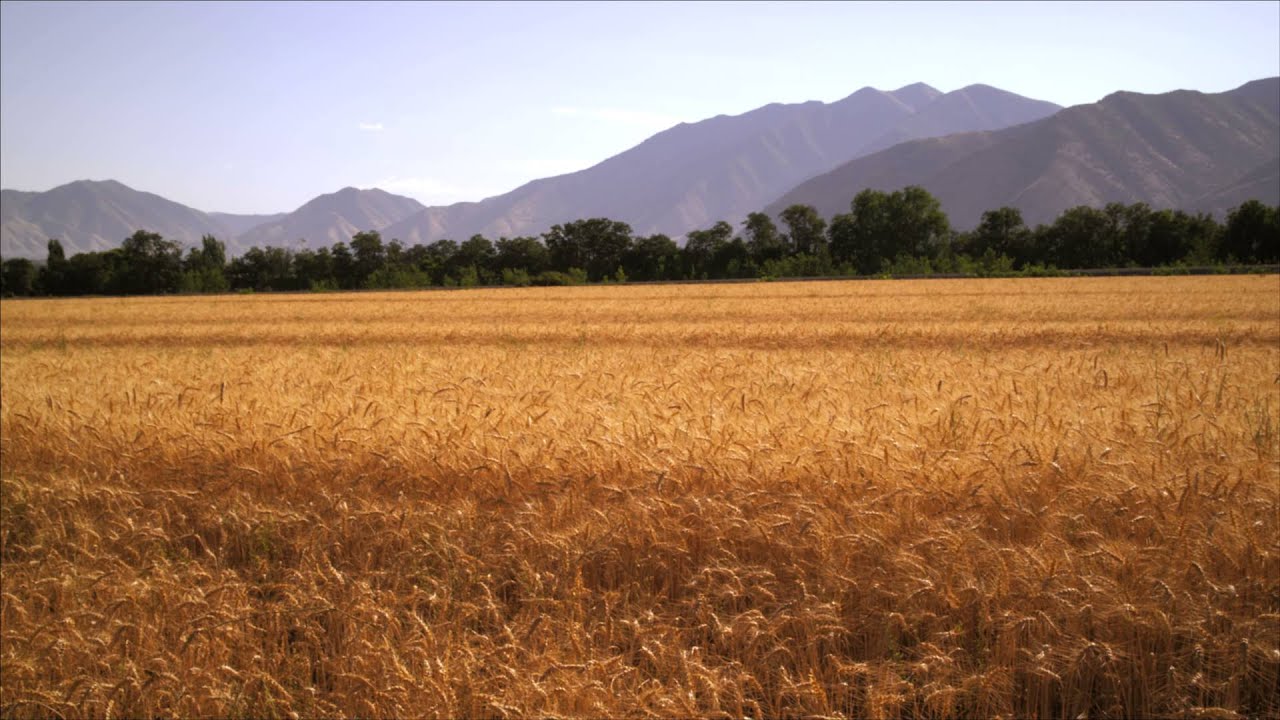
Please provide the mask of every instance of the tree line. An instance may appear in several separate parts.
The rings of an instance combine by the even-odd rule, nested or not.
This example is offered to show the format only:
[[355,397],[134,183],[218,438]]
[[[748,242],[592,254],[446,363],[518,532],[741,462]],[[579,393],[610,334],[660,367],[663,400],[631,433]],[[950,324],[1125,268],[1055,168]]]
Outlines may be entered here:
[[1280,263],[1280,209],[1251,199],[1230,211],[1222,224],[1209,214],[1153,209],[1145,203],[1071,207],[1050,223],[1028,228],[1016,207],[987,211],[973,231],[955,232],[936,198],[918,186],[891,192],[866,189],[852,199],[849,211],[826,220],[811,205],[788,206],[775,220],[763,212],[750,213],[739,229],[724,221],[688,233],[683,248],[667,235],[636,236],[628,224],[605,218],[583,219],[554,226],[540,236],[490,239],[478,234],[462,242],[444,240],[407,247],[395,239],[385,243],[377,231],[359,232],[349,242],[318,249],[255,248],[228,260],[224,242],[210,236],[184,253],[179,243],[140,229],[116,249],[66,256],[60,241],[51,238],[43,267],[25,258],[0,262],[0,292],[7,296],[52,295],[113,295],[392,288],[559,285],[605,282],[879,275],[955,274],[989,276],[1044,273],[1060,269],[1265,264]]

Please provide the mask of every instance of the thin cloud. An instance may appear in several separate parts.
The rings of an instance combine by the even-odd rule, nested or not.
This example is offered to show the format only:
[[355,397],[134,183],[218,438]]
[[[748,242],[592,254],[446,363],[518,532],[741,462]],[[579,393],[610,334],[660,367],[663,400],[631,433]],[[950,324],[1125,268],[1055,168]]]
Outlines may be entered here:
[[380,132],[384,130],[384,126],[381,122],[373,123],[368,123],[362,122],[358,124],[358,128],[363,131]]

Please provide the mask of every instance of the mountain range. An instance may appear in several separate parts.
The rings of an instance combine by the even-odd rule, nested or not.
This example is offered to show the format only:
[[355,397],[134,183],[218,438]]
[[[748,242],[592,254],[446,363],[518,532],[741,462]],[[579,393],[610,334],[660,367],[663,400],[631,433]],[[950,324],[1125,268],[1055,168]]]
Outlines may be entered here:
[[1058,106],[978,84],[945,94],[919,82],[890,92],[866,87],[834,103],[771,104],[737,116],[718,116],[697,123],[676,125],[621,153],[583,171],[534,181],[505,194],[477,202],[425,210],[386,229],[386,234],[410,243],[449,237],[461,240],[478,232],[492,237],[537,234],[555,224],[588,217],[605,217],[626,222],[639,234],[666,233],[675,237],[724,219],[736,224],[798,183],[850,160],[909,138],[999,128],[1043,118],[1059,110]]
[[301,206],[297,210],[251,228],[238,235],[237,243],[243,247],[290,246],[305,245],[314,248],[350,240],[353,235],[364,230],[381,230],[416,213],[427,209],[420,202],[377,189],[359,190],[353,187],[347,187],[334,193],[319,196]]
[[205,234],[224,240],[231,255],[255,246],[299,246],[304,239],[312,248],[348,240],[360,230],[379,229],[424,209],[419,201],[378,190],[359,190],[350,187],[315,198],[291,213],[248,215],[214,212],[206,213],[150,193],[138,191],[114,180],[99,181],[79,180],[42,193],[0,190],[0,256],[44,258],[49,238],[59,238],[68,254],[114,248],[139,228],[149,230],[188,247],[196,247]]
[[207,233],[225,240],[232,255],[255,246],[318,247],[349,239],[359,230],[379,230],[385,238],[412,244],[449,238],[461,241],[478,232],[492,238],[540,234],[554,224],[592,216],[627,221],[638,234],[662,232],[675,237],[724,219],[736,224],[752,211],[776,212],[796,202],[814,205],[825,217],[848,210],[851,197],[865,187],[892,190],[914,183],[938,196],[956,228],[973,227],[983,211],[1006,205],[1020,208],[1029,223],[1050,221],[1066,207],[1121,201],[1222,213],[1249,197],[1280,205],[1280,78],[1269,78],[1217,95],[1184,90],[1153,96],[1119,91],[1096,103],[1065,108],[980,84],[945,94],[921,82],[888,92],[866,87],[834,103],[771,104],[745,113],[677,125],[583,171],[533,181],[507,193],[480,201],[433,207],[376,189],[345,188],[313,199],[291,212],[263,216],[205,212],[112,181],[78,181],[43,192],[4,190],[0,194],[0,255],[44,258],[48,238],[59,238],[69,254],[115,247],[136,229],[145,228],[192,247]]
[[1042,120],[995,131],[967,133],[910,141],[852,161],[799,185],[765,208],[772,214],[794,203],[810,204],[826,217],[849,211],[851,198],[864,188],[892,191],[908,185],[920,185],[938,198],[955,228],[973,228],[984,211],[1005,206],[1018,207],[1028,225],[1049,222],[1071,206],[1145,202],[1155,207],[1211,212],[1220,217],[1244,200],[1256,198],[1272,205],[1280,204],[1280,77],[1251,82],[1228,92],[1209,94],[1185,90],[1156,95],[1117,92],[1096,103],[1071,107]]
[[204,233],[228,238],[230,234],[225,225],[207,214],[153,194],[134,190],[118,182],[109,180],[98,182],[80,181],[57,187],[46,192],[26,192],[7,189],[0,191],[0,254],[6,257],[15,256],[41,258],[45,257],[48,238],[61,239],[68,254],[109,249],[117,246],[137,229],[154,230],[166,236],[195,244]]

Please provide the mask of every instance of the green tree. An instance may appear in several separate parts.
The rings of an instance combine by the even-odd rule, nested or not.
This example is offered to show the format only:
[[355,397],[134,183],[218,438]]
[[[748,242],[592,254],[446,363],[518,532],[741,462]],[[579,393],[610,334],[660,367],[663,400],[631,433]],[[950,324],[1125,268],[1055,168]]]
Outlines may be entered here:
[[380,235],[377,231],[366,231],[357,233],[351,239],[351,248],[354,260],[352,287],[364,287],[367,280],[373,273],[384,268],[386,264],[386,250]]
[[1211,264],[1218,253],[1223,234],[1223,228],[1211,214],[1202,212],[1193,215],[1177,211],[1173,214],[1185,237],[1186,253],[1179,253],[1180,248],[1170,249],[1170,261],[1183,260],[1197,264]]
[[948,220],[937,199],[919,186],[909,186],[893,193],[869,189],[861,191],[851,202],[851,212],[833,219],[829,234],[833,259],[838,263],[852,263],[861,274],[874,274],[880,272],[895,258],[904,257],[925,258],[934,256],[949,242],[951,234]]
[[175,242],[164,239],[160,234],[139,229],[122,243],[122,266],[119,279],[120,290],[128,294],[147,294],[173,292],[177,290],[182,270],[182,254],[180,246]]
[[891,227],[889,237],[882,240],[886,258],[902,255],[922,258],[934,256],[949,241],[951,233],[950,223],[938,200],[923,188],[918,186],[909,186],[889,195],[889,208]]
[[227,273],[232,286],[239,288],[248,288],[256,291],[301,289],[299,281],[294,271],[293,252],[286,248],[273,247],[261,248],[254,247],[230,263]]
[[357,276],[355,259],[350,247],[345,243],[339,242],[330,247],[330,252],[332,259],[333,275],[338,287],[342,289],[351,289],[359,287],[359,280]]
[[442,239],[429,244],[426,249],[428,253],[443,264],[452,263],[457,256],[459,247],[458,243],[450,239]]
[[710,229],[689,231],[683,251],[687,277],[693,279],[721,277],[721,268],[715,267],[715,260],[725,258],[725,248],[729,243],[733,235],[733,227],[724,221],[718,221]]
[[1031,232],[1025,224],[1020,209],[1005,206],[998,209],[984,212],[977,228],[969,234],[962,250],[974,257],[980,257],[989,252],[996,257],[1003,255],[1021,262],[1027,261]]
[[385,263],[386,267],[394,271],[399,269],[404,266],[406,260],[404,247],[398,239],[394,239],[386,244],[385,253]]
[[632,243],[632,229],[628,224],[604,218],[592,218],[553,226],[543,237],[550,254],[553,267],[561,271],[574,267],[582,268],[587,271],[589,279],[598,281],[607,277],[615,272]]
[[476,234],[459,245],[454,261],[461,267],[474,267],[481,280],[489,279],[484,276],[493,273],[495,268],[496,252],[493,243],[487,238],[480,234]]
[[67,282],[72,294],[89,294],[98,295],[123,292],[122,285],[119,279],[124,265],[123,252],[119,247],[108,251],[79,253],[68,258]]
[[446,277],[456,272],[456,259],[458,255],[458,245],[454,240],[442,239],[432,243],[425,248],[425,263],[420,268],[430,273],[437,284],[443,284]]
[[225,268],[227,261],[225,244],[211,235],[203,235],[201,247],[199,253],[201,267],[212,269],[215,268],[221,270]]
[[542,272],[550,267],[550,254],[545,245],[534,237],[517,237],[515,238],[500,238],[495,245],[496,256],[495,260],[496,266],[500,271],[513,270],[525,270],[531,276]]
[[548,249],[551,260],[552,267],[559,271],[572,267],[581,267],[585,264],[587,253],[583,239],[563,224],[553,225],[551,229],[542,235],[544,243]]
[[457,282],[460,287],[466,288],[475,287],[480,284],[480,281],[477,269],[474,265],[467,265],[460,268]]
[[1111,264],[1118,266],[1148,266],[1160,263],[1143,262],[1139,260],[1151,236],[1153,217],[1153,210],[1148,204],[1140,202],[1129,205],[1114,203],[1108,205],[1106,209],[1112,218],[1113,230],[1112,246],[1109,251]]
[[767,214],[759,212],[748,213],[747,219],[743,223],[747,248],[753,261],[758,264],[762,264],[768,261],[782,258],[789,254],[788,242],[779,232],[774,222]]
[[711,266],[711,276],[718,278],[749,278],[756,277],[758,272],[758,266],[753,262],[751,254],[745,241],[740,237],[734,237],[726,243],[720,245],[713,256]]
[[38,287],[46,294],[58,296],[62,295],[73,294],[74,290],[68,286],[68,280],[67,276],[68,264],[64,249],[59,240],[55,239],[50,239],[47,244],[47,258],[45,266],[38,273]]
[[334,270],[334,258],[329,248],[322,247],[317,250],[304,249],[297,252],[294,256],[294,270],[299,286],[312,290],[323,290],[336,289],[338,285]]
[[1268,206],[1255,199],[1243,203],[1229,212],[1223,233],[1220,251],[1222,257],[1244,263],[1272,263],[1280,261],[1280,209]]
[[1109,257],[1113,246],[1113,224],[1107,213],[1102,210],[1086,206],[1077,206],[1064,211],[1046,231],[1045,243],[1049,262],[1061,268],[1080,268],[1104,266],[1100,259]]
[[532,284],[532,278],[528,271],[521,267],[519,268],[503,268],[501,272],[501,283],[506,286],[526,287]]
[[224,244],[211,235],[204,235],[202,239],[201,247],[191,249],[185,261],[180,287],[184,292],[222,292],[228,289],[229,283],[225,275],[226,263],[226,253]]
[[623,261],[627,276],[632,280],[652,281],[678,279],[680,275],[680,247],[666,234],[656,234],[651,236],[636,239]]
[[851,263],[861,274],[875,274],[888,259],[886,252],[891,241],[892,223],[889,211],[889,195],[881,191],[867,189],[858,193],[851,203],[851,212],[834,216],[828,231],[830,248],[833,259],[838,264]]
[[1205,250],[1202,262],[1211,262],[1219,228],[1210,215],[1192,216],[1182,211],[1167,210],[1152,211],[1141,203],[1130,207],[1132,212],[1142,212],[1132,208],[1145,208],[1147,212],[1142,222],[1144,232],[1127,232],[1125,255],[1131,261],[1140,267],[1155,267],[1189,259],[1200,247]]
[[29,296],[35,293],[37,279],[37,270],[33,262],[24,258],[11,258],[0,263],[0,294],[7,296]]
[[827,223],[811,205],[795,204],[783,210],[779,217],[787,228],[784,238],[791,252],[802,254],[819,255],[826,249],[826,237]]

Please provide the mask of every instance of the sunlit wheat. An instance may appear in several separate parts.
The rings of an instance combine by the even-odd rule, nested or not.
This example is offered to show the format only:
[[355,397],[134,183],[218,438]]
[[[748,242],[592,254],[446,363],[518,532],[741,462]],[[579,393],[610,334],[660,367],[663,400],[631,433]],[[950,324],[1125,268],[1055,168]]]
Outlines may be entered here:
[[7,717],[373,717],[1224,717],[1280,715],[1280,282],[1274,276],[704,285],[246,297],[7,301],[0,306],[0,662],[0,715]]

